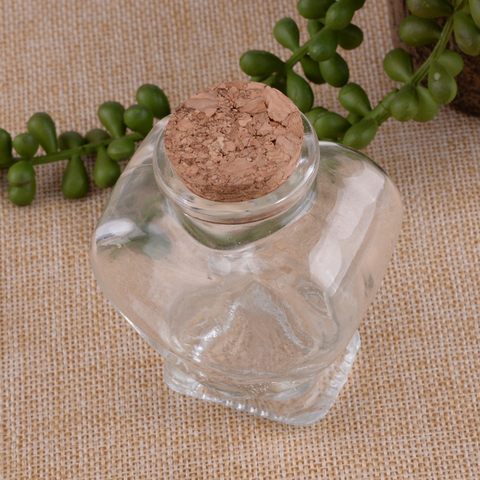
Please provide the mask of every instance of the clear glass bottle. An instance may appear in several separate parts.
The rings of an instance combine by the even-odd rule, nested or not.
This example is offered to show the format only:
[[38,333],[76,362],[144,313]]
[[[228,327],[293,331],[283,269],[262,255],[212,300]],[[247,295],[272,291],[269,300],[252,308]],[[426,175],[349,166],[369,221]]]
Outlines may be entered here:
[[163,137],[168,118],[159,122],[144,141],[118,181],[94,232],[91,247],[92,266],[101,288],[117,309],[151,346],[165,356],[164,379],[176,391],[295,425],[311,424],[326,415],[345,382],[360,344],[357,328],[381,283],[398,237],[402,215],[401,201],[397,189],[380,167],[362,153],[334,143],[319,142],[308,120],[302,115],[305,131],[301,157],[292,176],[274,192],[253,200],[235,203],[214,202],[196,196],[177,178],[163,149]]

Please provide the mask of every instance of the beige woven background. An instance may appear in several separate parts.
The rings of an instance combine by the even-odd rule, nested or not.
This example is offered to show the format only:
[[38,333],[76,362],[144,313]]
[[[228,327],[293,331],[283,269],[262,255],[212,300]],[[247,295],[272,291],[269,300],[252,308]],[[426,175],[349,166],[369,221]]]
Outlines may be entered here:
[[[24,209],[9,205],[5,171],[0,172],[0,479],[366,479],[480,479],[480,318],[480,121],[444,107],[436,120],[426,125],[388,121],[367,152],[388,171],[398,186],[405,202],[405,218],[400,242],[382,287],[360,328],[363,343],[348,382],[327,418],[310,427],[294,428],[169,392],[162,379],[162,359],[113,310],[96,284],[87,259],[89,238],[110,192],[93,187],[86,198],[75,202],[63,199],[59,189],[63,164],[37,167],[38,193],[33,205]],[[137,86],[149,82],[162,86],[174,106],[195,92],[218,81],[246,78],[238,68],[238,58],[248,48],[268,48],[285,58],[286,52],[275,44],[271,32],[275,21],[286,15],[298,19],[294,0],[134,0],[0,0],[0,125],[15,135],[26,130],[26,119],[37,110],[50,112],[59,130],[76,129],[82,132],[99,125],[94,112],[105,99],[132,105]],[[387,0],[370,0],[354,21],[366,31],[366,42],[348,56],[352,80],[363,84],[375,103],[393,86],[381,69],[382,58],[390,48]],[[317,102],[339,111],[334,88],[316,87]]]

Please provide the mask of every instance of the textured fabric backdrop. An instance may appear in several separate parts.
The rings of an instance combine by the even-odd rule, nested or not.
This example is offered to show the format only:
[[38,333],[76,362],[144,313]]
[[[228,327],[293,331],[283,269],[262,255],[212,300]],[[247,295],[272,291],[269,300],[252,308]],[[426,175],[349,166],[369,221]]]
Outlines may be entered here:
[[[59,191],[64,163],[37,167],[38,193],[31,207],[17,208],[8,202],[6,172],[0,171],[0,479],[318,479],[479,479],[480,304],[480,121],[444,107],[436,120],[426,125],[388,121],[366,152],[390,173],[404,197],[405,217],[400,241],[382,287],[361,326],[362,346],[346,385],[327,418],[309,427],[291,427],[187,397],[168,390],[162,379],[162,359],[116,313],[95,282],[88,261],[88,240],[110,192],[93,187],[83,200],[67,201]],[[134,103],[135,90],[143,83],[156,83],[164,89],[174,106],[204,87],[219,81],[245,79],[237,64],[241,54],[249,48],[267,48],[285,58],[286,52],[275,44],[271,31],[275,21],[286,15],[300,20],[304,39],[306,23],[296,14],[295,1],[225,0],[0,0],[0,125],[15,135],[26,130],[26,119],[36,111],[48,111],[57,122],[58,132],[77,128],[81,133],[99,125],[95,111],[104,100],[117,100],[126,105]],[[381,69],[383,56],[391,48],[387,1],[370,0],[354,21],[367,32],[362,47],[348,55],[352,80],[363,85],[375,103],[393,86]],[[319,103],[337,110],[336,90],[323,86],[314,88]]]

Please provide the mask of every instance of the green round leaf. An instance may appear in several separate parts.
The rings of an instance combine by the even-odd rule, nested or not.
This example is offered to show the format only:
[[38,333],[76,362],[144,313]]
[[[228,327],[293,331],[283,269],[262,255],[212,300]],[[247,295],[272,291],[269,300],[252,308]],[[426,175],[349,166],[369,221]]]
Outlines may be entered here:
[[123,119],[124,107],[120,103],[113,101],[109,101],[102,104],[99,108],[97,113],[100,121],[109,132],[113,138],[117,138],[121,137],[125,134],[126,130],[126,126]]
[[352,112],[350,112],[347,116],[347,120],[349,121],[351,125],[353,125],[357,123],[363,119],[363,116],[357,114]]
[[464,61],[461,55],[451,50],[446,50],[442,52],[437,61],[444,66],[450,73],[454,77],[458,75],[462,70],[464,65]]
[[367,95],[361,86],[355,83],[349,83],[340,89],[338,96],[340,104],[348,111],[361,116],[366,116],[372,109]]
[[51,117],[46,112],[37,112],[30,117],[27,123],[27,129],[30,134],[34,135],[47,154],[51,154],[57,152],[57,138],[55,125]]
[[355,3],[355,9],[357,10],[361,9],[364,5],[366,0],[356,0]]
[[58,138],[58,146],[61,151],[67,150],[79,147],[86,143],[86,139],[79,133],[74,131],[68,131],[62,133]]
[[329,59],[335,54],[338,43],[338,33],[334,31],[327,27],[325,27],[311,39],[309,50],[310,57],[317,62],[321,62]]
[[36,190],[36,181],[34,180],[27,184],[20,186],[10,185],[8,191],[8,196],[10,200],[14,205],[19,206],[26,206],[32,203],[35,196]]
[[352,50],[358,48],[362,44],[363,40],[363,33],[361,29],[354,24],[350,24],[345,28],[339,31],[338,32],[338,43],[343,49],[348,50]]
[[312,37],[320,31],[324,26],[320,21],[316,20],[308,20],[307,25],[307,29],[310,36],[311,37]]
[[8,168],[12,163],[12,140],[10,135],[5,129],[0,129],[0,168]]
[[269,77],[261,76],[253,76],[255,77],[250,77],[250,82],[255,82],[262,83]]
[[339,0],[332,4],[329,8],[326,14],[325,19],[325,25],[333,30],[341,30],[347,27],[350,23],[355,13],[356,9],[356,0]]
[[363,119],[349,128],[346,132],[342,140],[342,144],[358,150],[365,148],[372,141],[375,136],[378,129],[378,123],[373,119]]
[[299,48],[300,34],[298,27],[296,23],[291,17],[286,17],[279,20],[275,25],[273,31],[274,37],[279,44],[289,49],[294,52]]
[[62,192],[66,198],[73,199],[77,199],[85,196],[89,188],[89,184],[88,175],[84,163],[79,155],[74,155],[68,162],[63,174],[61,186]]
[[101,188],[113,187],[121,174],[120,166],[118,162],[112,160],[107,153],[106,147],[101,147],[98,151],[93,173],[93,178],[96,185]]
[[249,50],[242,55],[240,59],[240,67],[245,74],[252,76],[269,76],[274,73],[279,71],[284,67],[284,62],[274,55],[272,53],[260,50]]
[[35,170],[31,164],[27,160],[23,160],[13,164],[9,169],[7,175],[7,179],[10,185],[17,186],[23,186],[32,182],[35,178]]
[[131,139],[127,138],[121,138],[115,139],[109,144],[107,151],[108,154],[111,159],[117,161],[117,162],[128,159],[132,156],[135,150],[135,143]]
[[349,78],[349,71],[348,66],[344,59],[336,52],[330,59],[320,63],[319,65],[321,74],[328,84],[335,87],[340,88],[348,82]]
[[480,0],[469,0],[468,4],[472,18],[478,28],[480,28]]
[[153,126],[154,116],[152,112],[148,107],[144,105],[139,104],[129,107],[124,113],[124,121],[128,128],[145,136],[149,133]]
[[419,102],[419,106],[418,110],[416,114],[413,118],[414,121],[423,123],[431,120],[438,114],[439,106],[434,100],[428,89],[421,86],[416,86]]
[[400,24],[399,33],[401,40],[408,45],[415,46],[420,46],[437,41],[440,37],[442,32],[442,28],[438,23],[431,19],[420,18],[414,15],[412,15],[405,18]]
[[433,61],[430,66],[428,77],[428,88],[433,98],[437,104],[442,105],[450,103],[455,98],[457,91],[457,86],[454,78],[448,70],[441,64],[437,61]]
[[425,18],[437,18],[450,15],[453,13],[454,9],[451,3],[446,0],[407,0],[407,5],[409,9],[412,13],[418,17]]
[[419,107],[419,101],[416,88],[413,84],[407,84],[400,88],[390,105],[390,111],[395,119],[401,122],[405,122],[413,119],[417,112]]
[[170,107],[168,99],[165,93],[158,86],[150,84],[145,84],[140,86],[136,93],[136,99],[139,104],[147,106],[152,111],[154,118],[161,119],[170,114]]
[[325,83],[325,80],[321,74],[318,62],[313,61],[308,55],[305,55],[300,61],[302,68],[307,79],[311,82],[317,84],[321,84]]
[[322,107],[316,107],[306,113],[305,115],[311,124],[313,125],[318,117],[322,114],[328,111],[328,110]]
[[279,79],[277,76],[277,79],[274,85],[274,87],[285,95],[287,95],[287,88],[286,75],[282,75]]
[[409,53],[402,48],[396,48],[387,53],[383,61],[383,68],[391,80],[399,82],[408,82],[413,74],[413,62]]
[[87,143],[95,143],[111,138],[109,134],[104,130],[98,128],[94,128],[87,132],[85,136]]
[[327,113],[320,114],[314,123],[314,128],[316,132],[319,139],[323,139],[340,138],[351,126],[350,122],[342,116],[336,113],[332,112],[325,112]]
[[336,0],[299,0],[297,4],[297,9],[301,16],[307,19],[317,19],[321,18],[325,16],[329,8]]
[[12,144],[15,150],[22,158],[26,159],[30,159],[34,156],[37,151],[39,147],[39,143],[37,139],[32,134],[28,133],[21,133],[14,138]]
[[476,56],[480,54],[480,28],[475,25],[474,19],[463,12],[456,12],[454,19],[454,33],[456,42],[459,48],[465,53],[472,56]]
[[292,70],[287,71],[287,82],[286,89],[287,95],[299,109],[302,112],[306,112],[310,110],[313,104],[314,98],[313,92],[308,82]]

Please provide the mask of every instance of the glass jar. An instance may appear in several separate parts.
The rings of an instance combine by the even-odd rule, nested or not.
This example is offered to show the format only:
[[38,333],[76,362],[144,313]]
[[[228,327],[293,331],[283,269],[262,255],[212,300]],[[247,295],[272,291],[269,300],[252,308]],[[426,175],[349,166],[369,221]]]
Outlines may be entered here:
[[401,201],[397,189],[380,167],[362,153],[334,143],[319,142],[309,121],[302,115],[305,132],[301,157],[292,176],[281,187],[269,194],[253,200],[234,203],[214,202],[195,195],[177,177],[164,151],[163,139],[168,117],[158,123],[139,148],[117,183],[94,232],[91,247],[91,263],[98,282],[113,305],[150,345],[165,357],[164,380],[175,391],[294,425],[311,424],[326,415],[345,382],[360,344],[357,328],[380,285],[398,238],[402,215]]

